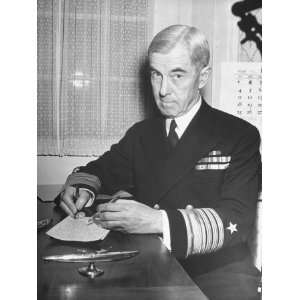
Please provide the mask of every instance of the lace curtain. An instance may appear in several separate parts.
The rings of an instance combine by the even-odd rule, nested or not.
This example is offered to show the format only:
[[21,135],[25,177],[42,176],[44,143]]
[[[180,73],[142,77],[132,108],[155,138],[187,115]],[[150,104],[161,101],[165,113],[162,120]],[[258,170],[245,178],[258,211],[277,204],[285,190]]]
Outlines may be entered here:
[[38,155],[98,155],[109,149],[110,145],[119,140],[131,125],[151,113],[152,107],[148,85],[143,78],[147,47],[150,41],[152,4],[150,0],[38,0],[38,136]]

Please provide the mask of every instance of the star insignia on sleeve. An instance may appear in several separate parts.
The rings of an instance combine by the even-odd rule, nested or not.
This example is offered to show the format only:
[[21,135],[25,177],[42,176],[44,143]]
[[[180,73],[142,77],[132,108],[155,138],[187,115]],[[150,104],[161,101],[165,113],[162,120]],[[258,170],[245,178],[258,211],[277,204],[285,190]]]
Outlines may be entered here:
[[233,224],[230,222],[228,227],[226,229],[230,230],[230,233],[233,234],[233,232],[237,232],[237,224]]

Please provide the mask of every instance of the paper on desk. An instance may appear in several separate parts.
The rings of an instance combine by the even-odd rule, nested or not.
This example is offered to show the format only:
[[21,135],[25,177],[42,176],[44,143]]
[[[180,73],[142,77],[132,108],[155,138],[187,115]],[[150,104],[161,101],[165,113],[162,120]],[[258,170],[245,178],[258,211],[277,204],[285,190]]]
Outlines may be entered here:
[[75,219],[69,216],[57,224],[46,233],[52,237],[60,240],[69,241],[75,241],[88,242],[93,241],[100,240],[104,239],[109,232],[109,230],[107,230],[98,225],[94,224],[87,225],[90,218],[88,217],[84,217],[77,219]]

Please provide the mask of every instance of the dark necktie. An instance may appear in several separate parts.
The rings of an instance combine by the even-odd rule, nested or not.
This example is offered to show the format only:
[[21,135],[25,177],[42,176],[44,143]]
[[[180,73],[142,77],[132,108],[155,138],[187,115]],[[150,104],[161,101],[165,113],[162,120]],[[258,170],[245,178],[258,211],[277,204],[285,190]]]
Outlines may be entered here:
[[168,137],[169,144],[170,144],[173,149],[177,144],[179,139],[177,134],[175,130],[175,129],[177,126],[177,125],[174,119],[172,119],[170,126]]

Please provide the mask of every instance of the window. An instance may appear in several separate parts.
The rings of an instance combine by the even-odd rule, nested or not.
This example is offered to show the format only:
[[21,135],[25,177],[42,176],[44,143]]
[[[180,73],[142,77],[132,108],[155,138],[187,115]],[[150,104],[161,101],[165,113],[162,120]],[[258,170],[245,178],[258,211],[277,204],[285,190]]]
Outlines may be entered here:
[[111,144],[119,140],[130,126],[151,112],[152,106],[149,89],[142,76],[151,29],[152,0],[38,0],[38,104],[38,155],[99,155],[109,148]]

